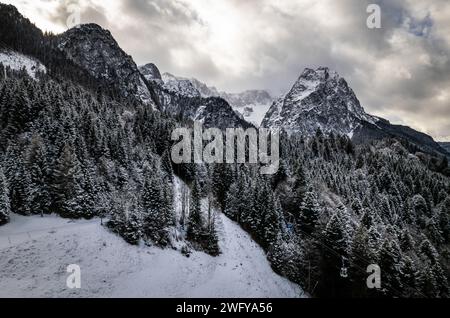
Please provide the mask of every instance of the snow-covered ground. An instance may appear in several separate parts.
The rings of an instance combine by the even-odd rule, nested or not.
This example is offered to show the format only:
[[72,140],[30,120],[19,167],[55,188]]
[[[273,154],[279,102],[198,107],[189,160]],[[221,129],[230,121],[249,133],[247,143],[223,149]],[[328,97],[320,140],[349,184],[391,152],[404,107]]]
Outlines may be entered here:
[[13,70],[18,71],[22,70],[24,67],[28,74],[28,75],[35,80],[38,72],[46,73],[46,69],[44,65],[43,65],[38,61],[34,59],[14,51],[0,51],[0,61],[5,67],[9,67]]
[[253,109],[253,112],[250,112],[249,116],[246,116],[245,111],[245,107],[233,107],[233,109],[242,115],[243,115],[245,120],[257,126],[257,127],[261,126],[261,124],[265,116],[272,105],[273,104],[267,104],[263,105],[247,105]]
[[[190,258],[183,257],[179,251],[171,250],[162,250],[154,247],[132,246],[100,225],[100,220],[82,221],[71,221],[52,216],[42,218],[38,216],[26,217],[13,215],[10,223],[0,228],[0,297],[239,297],[300,297],[304,294],[298,286],[275,274],[270,267],[264,253],[239,226],[222,215],[219,218],[219,226],[220,245],[223,252],[221,256],[214,258],[198,252],[192,253]],[[78,264],[81,268],[81,289],[73,290],[67,288],[66,280],[69,275],[66,271],[69,264]]]

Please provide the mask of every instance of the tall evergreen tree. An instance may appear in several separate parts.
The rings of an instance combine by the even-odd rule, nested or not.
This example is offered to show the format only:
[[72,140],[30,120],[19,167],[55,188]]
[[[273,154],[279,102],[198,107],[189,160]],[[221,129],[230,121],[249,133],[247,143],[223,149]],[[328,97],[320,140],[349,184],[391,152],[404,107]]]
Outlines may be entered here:
[[142,205],[144,213],[143,228],[144,234],[152,241],[158,245],[163,246],[167,245],[169,241],[168,232],[167,216],[165,213],[165,195],[162,186],[162,181],[157,174],[151,177],[149,172],[147,172],[142,197]]
[[343,264],[346,258],[348,258],[349,242],[345,226],[340,218],[338,212],[331,217],[331,218],[322,234],[321,251],[321,277],[318,288],[318,292],[319,296],[332,297],[343,296],[348,288],[349,282],[343,273],[345,264]]
[[200,186],[198,182],[199,181],[195,181],[192,188],[190,205],[188,221],[187,230],[187,238],[191,241],[197,243],[201,243],[201,236],[204,228],[202,216],[201,211],[201,199]]
[[54,168],[52,179],[52,188],[51,190],[53,198],[53,203],[52,210],[64,217],[72,218],[71,217],[77,218],[81,217],[82,209],[79,205],[81,198],[78,201],[77,199],[82,193],[81,185],[79,184],[80,178],[79,164],[72,147],[68,142],[63,148]]
[[29,215],[34,212],[30,203],[30,191],[31,193],[30,184],[30,176],[29,171],[25,165],[23,157],[19,156],[13,166],[14,171],[15,171],[9,183],[11,212],[18,214],[25,215]]
[[350,274],[352,282],[352,296],[357,297],[366,297],[371,295],[369,290],[366,284],[367,274],[365,270],[368,265],[375,263],[375,255],[369,245],[369,236],[368,231],[364,225],[360,225],[355,233],[352,241],[350,259]]
[[0,225],[3,225],[9,222],[11,209],[10,208],[9,192],[8,189],[7,185],[6,178],[1,167],[0,168]]
[[309,234],[311,234],[315,230],[317,222],[321,212],[316,195],[310,191],[305,193],[304,199],[300,207],[299,220],[299,226],[301,230]]
[[27,167],[30,172],[30,204],[35,213],[43,214],[50,212],[51,202],[49,190],[48,186],[49,182],[48,177],[48,165],[46,155],[46,151],[42,140],[39,136],[34,136],[31,142],[27,157]]
[[216,164],[213,168],[212,181],[214,194],[218,202],[222,212],[224,212],[226,207],[226,197],[230,187],[234,183],[233,173],[231,169],[228,164]]
[[400,279],[401,257],[402,257],[400,249],[396,241],[390,238],[386,238],[383,243],[380,250],[379,259],[379,265],[382,270],[384,274],[383,287],[383,291],[386,295],[391,296],[400,296],[399,292],[402,288],[402,284]]

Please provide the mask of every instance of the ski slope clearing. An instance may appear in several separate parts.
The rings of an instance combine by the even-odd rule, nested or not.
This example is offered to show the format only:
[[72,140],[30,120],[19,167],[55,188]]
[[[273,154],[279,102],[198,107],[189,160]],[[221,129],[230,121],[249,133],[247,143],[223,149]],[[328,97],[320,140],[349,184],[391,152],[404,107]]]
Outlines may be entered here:
[[[263,251],[238,225],[220,214],[218,225],[222,255],[214,258],[202,253],[194,252],[189,259],[185,257],[177,250],[163,250],[153,247],[130,245],[100,225],[100,220],[82,221],[71,221],[52,216],[42,218],[38,216],[26,217],[13,215],[10,223],[0,228],[0,297],[220,297],[302,297],[303,293],[300,287],[277,275],[272,271]],[[66,285],[66,280],[69,275],[66,271],[69,264],[78,264],[81,268],[81,289],[69,289]]]
[[45,73],[47,72],[45,66],[38,61],[30,57],[24,55],[17,52],[11,51],[0,51],[0,63],[7,67],[8,67],[15,71],[19,71],[25,69],[29,76],[36,80],[38,72]]

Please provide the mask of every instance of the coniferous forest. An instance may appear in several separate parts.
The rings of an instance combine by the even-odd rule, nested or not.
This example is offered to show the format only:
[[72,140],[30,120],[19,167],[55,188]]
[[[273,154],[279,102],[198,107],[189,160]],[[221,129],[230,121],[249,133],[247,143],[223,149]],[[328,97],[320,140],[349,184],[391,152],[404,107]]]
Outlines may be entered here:
[[[206,198],[218,211],[237,223],[263,248],[274,271],[298,284],[312,297],[382,297],[449,298],[450,264],[450,183],[447,158],[423,152],[415,145],[397,138],[386,138],[365,143],[355,143],[347,136],[318,131],[313,135],[281,135],[281,167],[275,175],[260,176],[257,164],[174,164],[171,159],[171,133],[175,128],[194,125],[190,119],[153,109],[137,99],[118,95],[113,88],[96,79],[58,53],[53,43],[54,35],[37,32],[31,23],[11,17],[1,22],[0,39],[3,47],[38,58],[50,71],[34,80],[24,71],[14,71],[0,64],[0,225],[8,224],[12,213],[26,216],[55,214],[68,219],[106,219],[105,226],[131,245],[143,243],[171,249],[174,229],[182,229],[183,236],[192,250],[202,251],[214,257],[221,254],[218,239],[216,216],[206,217],[201,210]],[[175,179],[180,179],[189,186],[189,214],[180,218],[174,213],[173,190]],[[383,284],[381,290],[367,289],[367,266],[377,263],[382,270]],[[8,16],[8,11],[2,6],[1,17]]]

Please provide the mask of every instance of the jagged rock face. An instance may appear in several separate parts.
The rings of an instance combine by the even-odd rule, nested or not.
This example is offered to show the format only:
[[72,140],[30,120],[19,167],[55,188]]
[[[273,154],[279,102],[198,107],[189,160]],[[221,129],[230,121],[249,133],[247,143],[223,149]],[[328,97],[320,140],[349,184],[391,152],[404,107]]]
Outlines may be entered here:
[[[162,76],[165,88],[173,92],[187,96],[196,97],[202,97],[206,98],[211,97],[220,97],[226,100],[232,107],[239,108],[243,108],[249,106],[254,106],[271,104],[274,100],[268,92],[263,90],[250,90],[239,93],[235,93],[219,92],[216,87],[211,87],[204,83],[194,78],[188,78],[178,77],[168,73],[164,73]],[[142,70],[145,67],[141,67]]]
[[[229,106],[225,112],[230,112],[225,117],[230,120],[229,127],[236,127],[238,123],[240,126],[244,118],[253,124],[259,126],[264,115],[270,105],[274,101],[268,92],[261,90],[251,90],[236,94],[232,94],[224,92],[220,92],[214,87],[210,87],[195,78],[184,78],[175,76],[169,73],[162,74],[162,80],[156,79],[154,74],[159,74],[160,72],[154,64],[151,63],[139,68],[141,72],[145,76],[147,80],[158,84],[161,89],[159,101],[161,99],[163,106],[163,112],[170,108],[170,113],[180,113],[179,105],[174,105],[172,96],[179,96],[193,98],[215,98],[216,102],[220,98],[228,102]],[[185,106],[181,113],[192,119],[206,117],[204,112],[200,115],[195,112],[186,111]],[[220,124],[223,126],[223,119]],[[206,116],[211,120],[211,116]],[[216,119],[212,122],[218,122]],[[220,116],[215,114],[214,117]]]
[[160,110],[170,115],[187,119],[198,121],[203,123],[205,127],[211,127],[223,129],[241,127],[249,127],[253,125],[246,122],[240,114],[234,111],[230,105],[223,98],[212,96],[214,97],[205,96],[197,90],[193,82],[194,80],[177,77],[169,73],[165,73],[159,76],[160,70],[153,64],[152,63],[139,67],[140,72],[145,76],[146,80],[154,84],[154,91],[156,92]]
[[450,142],[441,142],[439,143],[442,148],[445,149],[450,155]]
[[327,68],[319,68],[316,70],[306,69],[302,74],[289,92],[274,103],[264,118],[262,125],[266,127],[283,129],[288,132],[294,133],[298,132],[308,135],[314,134],[318,128],[325,132],[331,132],[350,135],[365,122],[376,123],[378,119],[366,113],[360,104],[353,91],[348,85],[346,81],[335,72],[331,71]]
[[232,108],[224,99],[217,97],[204,98],[200,96],[194,97],[173,92],[162,86],[158,91],[161,108],[162,111],[173,116],[201,122],[205,127],[212,128],[226,129],[227,128],[245,128],[252,127],[252,125],[248,123],[236,112]]
[[162,76],[158,76],[160,73],[159,69],[153,64],[148,64],[138,68],[145,77],[146,80],[155,84],[153,88],[157,95],[156,98],[159,103],[159,110],[173,116],[180,117],[201,122],[207,127],[212,127],[221,129],[243,127],[251,127],[238,113],[237,114],[226,101],[218,97],[203,97],[201,93],[195,88],[191,80],[177,77],[165,72]]
[[191,80],[183,78],[176,77],[169,73],[164,73],[162,77],[163,82],[165,88],[174,93],[189,97],[201,97],[200,93],[194,86],[191,81]]
[[124,97],[134,96],[147,104],[154,104],[150,91],[146,84],[133,59],[122,50],[109,31],[105,30],[96,24],[86,24],[71,29],[62,34],[58,38],[58,48],[64,52],[69,59],[85,69],[93,76],[104,81],[113,86],[115,86]]
[[202,97],[222,97],[218,90],[214,87],[210,87],[204,83],[194,78],[190,79],[190,80],[195,88],[198,90]]
[[162,77],[160,72],[156,65],[152,63],[150,63],[139,67],[139,70],[144,77],[149,81],[163,82],[162,81]]
[[315,70],[306,69],[302,74],[289,92],[284,96],[275,101],[267,113],[261,126],[274,129],[278,128],[290,133],[299,133],[307,136],[315,133],[319,127],[323,132],[347,135],[358,143],[365,143],[375,139],[394,138],[405,140],[416,145],[426,152],[444,155],[449,155],[432,137],[405,126],[395,125],[384,119],[369,115],[364,110],[352,89],[348,85],[346,81],[335,72],[331,71],[327,68],[322,67]]

